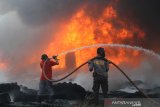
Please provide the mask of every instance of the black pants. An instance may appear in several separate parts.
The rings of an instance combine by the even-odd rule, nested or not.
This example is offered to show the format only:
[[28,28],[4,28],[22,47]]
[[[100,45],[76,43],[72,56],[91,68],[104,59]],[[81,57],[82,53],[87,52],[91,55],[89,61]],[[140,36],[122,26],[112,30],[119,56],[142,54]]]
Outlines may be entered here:
[[103,93],[104,98],[107,98],[108,88],[108,77],[105,77],[94,73],[93,76],[94,77],[93,88],[92,88],[94,92],[95,98],[96,99],[98,100],[98,96],[100,87],[100,85]]

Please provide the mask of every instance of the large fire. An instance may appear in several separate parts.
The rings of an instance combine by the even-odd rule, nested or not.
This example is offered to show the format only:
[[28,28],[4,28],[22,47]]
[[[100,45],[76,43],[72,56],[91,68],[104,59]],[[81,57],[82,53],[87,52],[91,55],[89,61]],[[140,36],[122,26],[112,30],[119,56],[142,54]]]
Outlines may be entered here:
[[[49,45],[47,52],[50,55],[57,54],[61,52],[87,45],[102,43],[110,44],[113,43],[125,43],[125,40],[130,41],[134,38],[136,38],[143,39],[145,34],[142,30],[135,25],[133,24],[129,24],[121,20],[118,16],[116,11],[112,5],[108,5],[104,10],[101,15],[95,18],[91,16],[86,14],[85,9],[85,7],[84,7],[80,9],[73,15],[69,21],[62,22],[60,26],[60,30],[55,34],[54,32],[54,37],[55,37],[51,43]],[[134,60],[134,57],[138,56],[140,52],[130,50],[120,49],[112,49],[106,48],[107,56],[110,59],[119,64],[123,62],[128,61],[133,59],[135,65],[136,63],[137,65],[138,59]],[[77,66],[91,58],[95,56],[96,54],[96,49],[92,48],[91,49],[81,50],[83,51],[78,51],[74,53],[76,57],[76,64]],[[60,56],[60,68],[65,68],[65,56]]]

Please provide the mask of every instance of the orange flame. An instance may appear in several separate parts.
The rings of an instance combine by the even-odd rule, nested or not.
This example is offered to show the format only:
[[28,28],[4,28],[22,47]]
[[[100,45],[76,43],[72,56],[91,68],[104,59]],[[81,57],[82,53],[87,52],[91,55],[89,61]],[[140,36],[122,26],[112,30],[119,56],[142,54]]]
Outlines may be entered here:
[[[136,38],[143,39],[145,34],[144,32],[140,30],[137,26],[133,25],[128,26],[128,24],[120,19],[117,14],[115,9],[114,9],[112,5],[110,5],[105,8],[102,14],[102,15],[97,18],[93,18],[85,13],[85,9],[84,7],[77,11],[77,13],[73,15],[71,19],[70,20],[66,22],[62,22],[60,26],[61,26],[59,32],[55,34],[54,32],[55,37],[53,40],[49,45],[47,49],[47,53],[49,53],[49,55],[54,55],[52,54],[58,53],[83,46],[88,45],[102,43],[108,43],[106,44],[115,43],[124,43],[126,39],[127,40],[131,40],[136,37]],[[119,49],[119,50],[115,52],[115,50],[107,48],[108,58],[119,64],[125,61],[128,61],[135,58],[132,56],[138,56],[140,52],[128,50],[130,51],[128,51],[124,49]],[[77,66],[79,65],[90,58],[94,57],[96,54],[96,49],[87,49],[87,50],[75,52]],[[61,61],[59,62],[61,63],[59,67],[61,68],[65,68],[65,56],[60,56]],[[134,64],[135,64],[139,61],[135,61],[134,59]],[[137,35],[139,36],[135,36],[135,34]]]

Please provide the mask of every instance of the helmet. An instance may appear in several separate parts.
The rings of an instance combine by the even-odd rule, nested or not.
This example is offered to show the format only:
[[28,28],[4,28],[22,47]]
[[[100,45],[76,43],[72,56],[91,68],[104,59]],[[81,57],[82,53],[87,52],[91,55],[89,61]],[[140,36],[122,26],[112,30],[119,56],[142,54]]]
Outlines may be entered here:
[[42,54],[41,57],[42,61],[43,60],[49,59],[48,58],[47,54]]
[[104,48],[100,47],[97,49],[97,54],[103,57],[105,57],[105,52]]

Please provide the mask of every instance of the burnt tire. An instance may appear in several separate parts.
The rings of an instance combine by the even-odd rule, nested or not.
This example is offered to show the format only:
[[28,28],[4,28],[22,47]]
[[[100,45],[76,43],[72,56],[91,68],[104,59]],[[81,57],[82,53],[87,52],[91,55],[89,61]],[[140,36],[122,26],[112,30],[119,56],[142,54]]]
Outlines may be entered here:
[[55,93],[54,98],[57,99],[61,99],[76,100],[84,100],[85,98],[86,92],[84,88],[79,85],[71,83],[72,82],[66,83],[65,81],[64,83],[60,83],[53,85],[53,89]]
[[7,93],[0,93],[0,104],[6,104],[10,103],[11,100],[9,94]]

